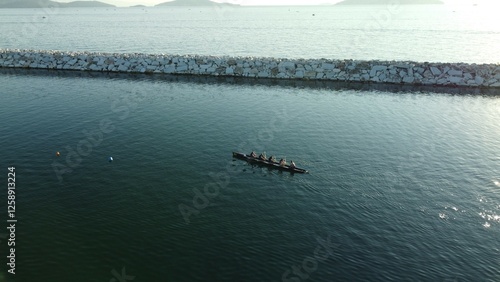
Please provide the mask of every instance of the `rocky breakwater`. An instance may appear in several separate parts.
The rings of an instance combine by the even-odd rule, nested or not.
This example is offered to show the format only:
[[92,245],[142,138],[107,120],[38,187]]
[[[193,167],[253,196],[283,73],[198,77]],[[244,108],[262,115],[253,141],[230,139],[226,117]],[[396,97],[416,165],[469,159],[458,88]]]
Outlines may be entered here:
[[186,55],[144,54],[132,53],[118,54],[86,52],[37,51],[29,50],[14,50],[2,49],[0,53],[0,67],[7,68],[50,69],[88,71],[169,74],[183,74],[285,79],[322,80],[401,84],[480,87],[500,87],[500,64],[493,64],[437,63],[401,61],[369,61],[347,60],[309,59],[257,58],[251,57],[223,57]]

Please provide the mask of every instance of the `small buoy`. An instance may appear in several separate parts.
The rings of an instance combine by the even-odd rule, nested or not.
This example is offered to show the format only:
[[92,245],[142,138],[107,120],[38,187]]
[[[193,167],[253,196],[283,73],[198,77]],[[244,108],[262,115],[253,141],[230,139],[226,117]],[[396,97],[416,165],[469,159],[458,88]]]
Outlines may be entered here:
[[58,150],[56,153],[57,158],[58,157],[60,156],[60,152]]
[[108,160],[110,162],[114,161],[113,160],[113,157],[109,157]]

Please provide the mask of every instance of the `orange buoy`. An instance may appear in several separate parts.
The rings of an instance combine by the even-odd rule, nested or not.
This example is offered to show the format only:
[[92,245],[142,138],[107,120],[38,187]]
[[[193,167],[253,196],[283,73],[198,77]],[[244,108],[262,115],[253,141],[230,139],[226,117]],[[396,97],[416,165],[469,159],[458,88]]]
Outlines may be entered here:
[[56,152],[56,156],[59,157],[60,156],[60,152]]

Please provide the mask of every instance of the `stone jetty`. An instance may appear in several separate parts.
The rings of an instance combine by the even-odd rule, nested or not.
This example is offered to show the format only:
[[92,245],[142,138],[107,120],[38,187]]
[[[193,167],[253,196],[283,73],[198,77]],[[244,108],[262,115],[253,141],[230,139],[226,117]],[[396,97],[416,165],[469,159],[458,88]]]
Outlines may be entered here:
[[418,85],[432,85],[474,87],[500,87],[500,64],[433,63],[425,62],[399,61],[372,61],[350,60],[312,59],[260,58],[254,57],[227,57],[191,55],[152,54],[130,53],[114,53],[49,51],[6,49],[0,49],[0,67],[5,68],[44,69],[86,71],[135,73],[199,75],[305,80],[323,80],[353,82],[382,83]]

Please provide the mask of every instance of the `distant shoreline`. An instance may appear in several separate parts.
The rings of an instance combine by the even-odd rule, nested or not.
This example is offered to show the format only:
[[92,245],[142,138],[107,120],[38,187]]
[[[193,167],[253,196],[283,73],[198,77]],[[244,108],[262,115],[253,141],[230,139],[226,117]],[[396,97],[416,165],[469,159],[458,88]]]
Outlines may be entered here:
[[344,1],[334,4],[337,5],[436,5],[440,5],[445,3],[439,0],[344,0]]
[[0,49],[0,68],[37,69],[42,69],[122,73],[177,74],[186,75],[232,77],[318,81],[332,81],[405,85],[439,86],[485,88],[500,88],[500,64],[435,63],[404,61],[379,61],[311,59],[264,58],[244,57],[148,54],[130,53],[116,53],[76,52]]
[[21,1],[17,0],[19,1],[14,1],[3,3],[0,0],[0,9],[22,9],[29,8],[27,9],[40,8],[99,8],[114,8],[117,6],[97,1],[74,1],[66,3],[54,1],[46,0],[25,0]]
[[[117,6],[99,1],[82,1],[60,2],[49,0],[30,0],[2,1],[0,0],[0,9],[21,8],[117,8]],[[226,3],[219,3],[206,0],[175,0],[161,3],[150,7],[203,7],[224,6],[237,7],[241,5]],[[132,7],[148,7],[144,5],[133,5]]]

